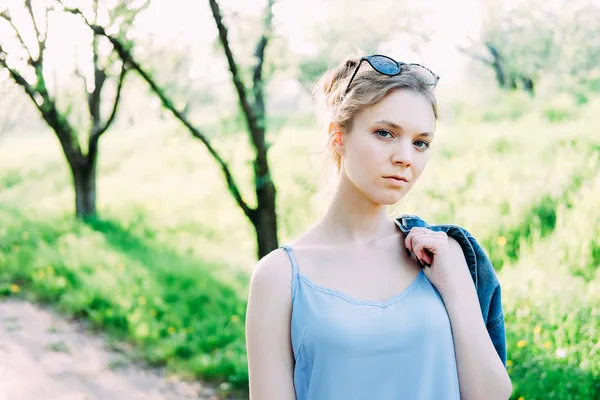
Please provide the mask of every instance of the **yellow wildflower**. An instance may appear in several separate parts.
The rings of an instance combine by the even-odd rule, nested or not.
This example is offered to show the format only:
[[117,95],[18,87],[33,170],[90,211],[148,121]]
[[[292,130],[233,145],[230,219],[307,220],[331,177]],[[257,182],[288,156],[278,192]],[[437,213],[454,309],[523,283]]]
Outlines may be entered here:
[[13,283],[10,287],[12,293],[18,293],[20,291],[20,287],[18,285],[14,284]]
[[150,313],[154,318],[157,314],[156,310],[152,309],[150,312]]
[[549,348],[551,347],[551,343],[550,341],[546,341],[543,345],[545,348]]
[[517,399],[519,400],[525,400],[523,396],[522,396]]
[[520,348],[525,347],[527,345],[527,341],[525,340],[521,340],[517,342],[517,346]]
[[173,327],[169,327],[168,329],[168,333],[170,334],[174,334],[176,331],[177,330]]
[[507,242],[507,239],[503,236],[499,237],[498,236],[497,242],[499,246],[505,246]]
[[541,333],[542,329],[540,326],[536,326],[533,331],[535,333],[533,334],[539,335]]
[[514,364],[512,360],[507,360],[506,365],[510,367],[510,366],[514,366],[512,365]]
[[239,317],[236,315],[232,315],[230,319],[231,322],[235,324],[239,322]]

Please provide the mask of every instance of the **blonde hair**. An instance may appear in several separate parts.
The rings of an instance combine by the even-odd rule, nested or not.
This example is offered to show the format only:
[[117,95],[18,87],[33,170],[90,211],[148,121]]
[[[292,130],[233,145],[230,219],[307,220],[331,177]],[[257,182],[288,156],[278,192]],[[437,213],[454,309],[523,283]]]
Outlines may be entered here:
[[[403,90],[409,90],[424,95],[431,103],[435,117],[438,120],[438,111],[436,99],[432,88],[419,73],[411,69],[403,70],[401,74],[394,76],[387,76],[376,71],[364,61],[355,77],[348,93],[345,92],[350,78],[362,57],[348,57],[338,66],[325,72],[316,83],[312,92],[317,108],[317,115],[321,121],[327,124],[334,123],[340,127],[343,133],[347,134],[352,128],[354,117],[364,108],[376,104],[391,91],[396,89]],[[341,164],[341,155],[331,150],[331,142],[329,142],[328,147],[339,172]],[[368,67],[363,71],[362,65]]]

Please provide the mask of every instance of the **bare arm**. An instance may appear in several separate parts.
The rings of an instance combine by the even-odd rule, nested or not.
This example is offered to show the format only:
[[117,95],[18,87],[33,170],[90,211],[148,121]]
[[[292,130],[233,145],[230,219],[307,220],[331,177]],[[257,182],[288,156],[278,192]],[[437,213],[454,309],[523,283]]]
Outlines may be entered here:
[[293,373],[294,363],[290,332],[291,306],[291,266],[287,257],[282,250],[275,250],[260,260],[253,272],[250,282],[246,321],[246,342],[249,372],[250,400],[296,400],[293,382]]
[[[475,288],[470,277],[464,279],[468,283],[461,292],[448,292],[441,294],[450,318],[454,340],[461,395],[461,399],[508,399],[512,391],[512,384],[505,368],[493,345],[482,317]],[[456,259],[462,259],[465,264],[463,271],[468,271],[460,245],[454,239],[450,238],[450,251],[456,255]]]

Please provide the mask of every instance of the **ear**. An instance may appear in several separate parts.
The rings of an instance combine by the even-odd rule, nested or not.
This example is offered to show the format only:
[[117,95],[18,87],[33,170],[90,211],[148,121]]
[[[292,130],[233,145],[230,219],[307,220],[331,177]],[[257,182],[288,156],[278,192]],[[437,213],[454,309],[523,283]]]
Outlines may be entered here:
[[336,153],[342,156],[344,152],[343,137],[342,131],[340,127],[336,123],[332,122],[329,125],[329,144]]

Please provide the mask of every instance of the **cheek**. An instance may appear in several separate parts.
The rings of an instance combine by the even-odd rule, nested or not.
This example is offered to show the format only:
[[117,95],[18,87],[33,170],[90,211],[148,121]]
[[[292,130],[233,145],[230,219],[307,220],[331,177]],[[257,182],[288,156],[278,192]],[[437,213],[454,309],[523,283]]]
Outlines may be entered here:
[[423,157],[418,157],[413,163],[413,174],[415,178],[419,177],[422,173],[424,170],[426,166],[428,161],[428,156],[426,155],[421,156]]
[[364,176],[371,171],[375,170],[380,163],[380,160],[383,155],[381,149],[378,148],[376,143],[373,143],[368,140],[355,140],[345,149],[344,156],[344,161],[350,174],[350,172],[355,176]]

